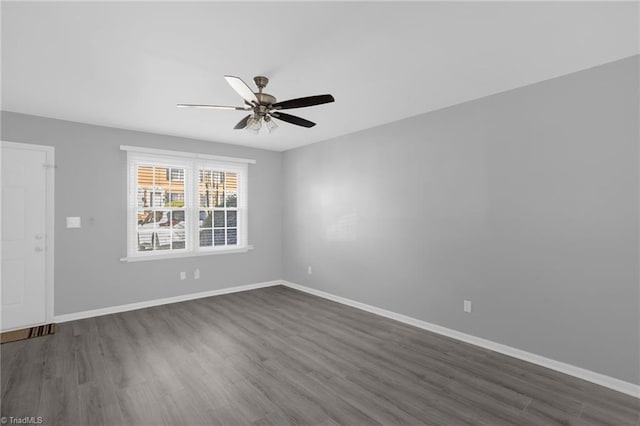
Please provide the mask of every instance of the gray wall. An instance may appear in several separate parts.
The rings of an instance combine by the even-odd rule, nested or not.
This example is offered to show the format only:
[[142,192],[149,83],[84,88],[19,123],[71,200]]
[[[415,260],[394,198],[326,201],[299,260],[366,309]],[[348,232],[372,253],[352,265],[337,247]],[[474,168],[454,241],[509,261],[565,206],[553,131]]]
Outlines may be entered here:
[[[49,145],[56,147],[56,238],[55,309],[57,315],[282,278],[640,384],[639,350],[638,117],[638,56],[563,77],[321,143],[281,153],[2,112],[2,140]],[[121,144],[199,152],[257,159],[249,170],[250,211],[249,238],[256,249],[248,253],[133,263],[120,262],[126,251],[126,154],[118,149]],[[83,229],[65,229],[65,216],[82,216]],[[474,301],[473,314],[462,313],[463,298]],[[191,279],[195,268],[201,269],[201,280]],[[189,272],[187,281],[179,281],[179,271]],[[314,275],[306,274],[310,264]]]
[[[638,56],[284,153],[284,279],[606,374],[633,383],[640,383],[639,322],[638,158],[639,154]],[[473,313],[463,314],[463,299],[473,300]],[[307,275],[308,264],[313,267],[313,275]]]
[[[55,180],[55,309],[56,315],[260,282],[281,279],[282,210],[280,197],[282,182],[282,154],[276,152],[89,125],[25,115],[2,112],[2,140],[54,146],[57,166]],[[249,241],[256,249],[246,253],[127,263],[118,260],[126,255],[126,153],[118,148],[122,144],[256,159],[257,163],[249,166]],[[65,216],[81,216],[84,226],[80,229],[65,229]],[[193,280],[193,272],[198,267],[201,272],[201,280]],[[180,282],[179,271],[187,272],[188,279]]]

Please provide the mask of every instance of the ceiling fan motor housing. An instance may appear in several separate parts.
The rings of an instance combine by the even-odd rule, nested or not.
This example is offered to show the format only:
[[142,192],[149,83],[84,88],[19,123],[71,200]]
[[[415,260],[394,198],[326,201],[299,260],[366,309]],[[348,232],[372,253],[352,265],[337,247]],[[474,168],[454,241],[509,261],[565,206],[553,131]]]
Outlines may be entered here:
[[276,103],[276,98],[270,94],[264,93],[258,92],[260,93],[255,93],[255,94],[258,99],[260,105],[270,105],[274,103]]
[[253,109],[257,115],[263,116],[269,111],[265,107],[270,105],[276,103],[276,98],[269,94],[261,92],[265,88],[269,81],[268,77],[262,76],[255,76],[254,81],[259,90],[255,94],[259,102],[259,106]]

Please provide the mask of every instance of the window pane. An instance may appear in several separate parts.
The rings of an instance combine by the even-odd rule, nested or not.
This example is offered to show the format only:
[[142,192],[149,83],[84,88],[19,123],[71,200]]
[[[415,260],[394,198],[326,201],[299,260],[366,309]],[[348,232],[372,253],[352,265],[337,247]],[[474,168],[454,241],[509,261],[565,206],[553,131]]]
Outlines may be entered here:
[[237,194],[235,193],[229,193],[228,191],[226,199],[226,207],[236,208],[237,206]]
[[137,237],[138,241],[138,247],[137,251],[145,251],[153,249],[152,243],[153,239],[153,231],[140,230]]
[[238,183],[237,174],[235,173],[231,173],[227,172],[225,178],[225,187],[227,191],[237,191],[238,189]]
[[206,230],[201,230],[200,233],[200,246],[203,247],[211,246],[212,244],[212,232],[211,228]]
[[213,171],[212,173],[213,183],[214,185],[219,186],[223,188],[224,187],[225,179],[225,172],[217,171]]
[[210,207],[211,203],[211,200],[205,192],[203,190],[203,192],[199,194],[199,203],[200,207]]
[[167,210],[155,210],[155,216],[156,228],[160,228],[164,227],[169,228],[171,224],[171,211]]
[[183,230],[174,230],[172,236],[172,248],[175,249],[184,249],[185,247],[185,235]]
[[184,182],[184,177],[185,173],[183,168],[170,168],[168,172],[167,179],[168,181],[175,182]]
[[137,190],[136,205],[138,209],[145,208],[143,207],[148,207],[148,205],[146,205],[147,201],[146,196],[147,192],[146,188],[139,186],[138,185]]
[[[210,208],[217,207],[221,208],[224,207],[225,197],[225,185],[229,174],[221,171],[201,169],[198,171],[199,181],[198,187],[199,189],[199,193],[200,207]],[[234,182],[233,186],[234,190],[237,186]],[[234,173],[234,180],[238,180]]]
[[185,173],[185,168],[170,168],[169,171],[169,176],[168,176],[170,185],[167,194],[167,206],[172,207],[184,207],[185,203],[184,185]]
[[156,229],[153,235],[154,237],[154,247],[157,251],[157,249],[166,249],[170,248],[171,244],[172,234],[171,230],[166,226],[159,225],[160,227]]
[[229,227],[236,227],[237,225],[237,211],[227,211],[227,221],[226,226]]
[[211,171],[204,170],[200,170],[199,174],[202,180],[199,182],[198,186],[200,205],[200,207],[210,208],[215,206],[216,189],[213,183],[213,176]]
[[225,173],[218,171],[212,171],[212,188],[214,200],[214,207],[223,207],[224,199],[224,189]]
[[214,211],[214,227],[224,227],[225,225],[225,212],[223,211]]
[[221,245],[225,245],[225,230],[223,229],[215,229],[214,232],[214,245],[217,246]]
[[233,229],[228,229],[227,232],[227,244],[230,245],[236,245],[237,243],[237,231],[234,227]]
[[168,239],[166,239],[164,244],[157,244],[155,245],[154,250],[168,250],[171,248]]
[[155,233],[157,213],[152,210],[138,211],[138,251],[142,251],[153,250],[156,239],[155,237]]
[[[149,166],[139,166],[137,172],[137,179],[138,185],[136,193],[137,197],[137,204],[139,208],[150,207],[163,207],[168,206],[170,190],[170,177],[169,168]],[[177,193],[181,192],[184,193],[183,182],[180,182],[176,189]],[[182,171],[184,177],[184,169],[174,169]],[[184,200],[184,195],[181,199]]]
[[186,245],[185,224],[185,211],[173,211],[172,214],[172,249],[184,249]]
[[173,210],[168,213],[171,221],[171,225],[170,226],[175,228],[177,226],[182,225],[182,227],[184,227],[185,215],[185,211],[183,210]]
[[150,166],[139,166],[137,172],[137,204],[139,208],[151,207],[151,198],[150,193],[154,185],[154,167]]
[[170,248],[171,240],[171,231],[162,230],[154,231],[142,230],[138,232],[138,251],[144,251],[166,249]]
[[151,187],[147,188],[142,188],[142,192],[141,197],[141,201],[142,207],[162,207],[164,203],[164,192],[161,190],[155,190]]
[[218,207],[220,208],[224,207],[224,190],[222,187],[218,187],[213,193],[213,207]]
[[170,207],[169,195],[171,191],[170,187],[171,187],[169,179],[170,175],[169,173],[170,169],[165,167],[156,167],[154,174],[154,184],[152,192],[151,190],[152,206],[155,207]]
[[178,228],[173,230],[172,235],[172,242],[184,242],[185,240],[185,233],[183,229]]
[[154,216],[153,211],[149,210],[146,210],[142,211],[138,211],[137,216],[137,222],[139,227],[146,228],[146,229],[155,227],[154,226]]
[[200,228],[211,228],[212,226],[212,211],[208,210],[201,210],[199,213]]
[[175,188],[171,188],[171,192],[169,194],[169,206],[172,207],[183,207],[184,205],[184,194],[183,189],[179,193]]

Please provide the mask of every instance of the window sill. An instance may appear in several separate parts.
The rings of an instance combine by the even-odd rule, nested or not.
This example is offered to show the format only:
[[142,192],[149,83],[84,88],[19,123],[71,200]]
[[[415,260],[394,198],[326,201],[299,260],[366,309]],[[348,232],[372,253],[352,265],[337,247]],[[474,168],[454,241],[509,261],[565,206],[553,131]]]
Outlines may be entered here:
[[125,262],[135,262],[159,260],[163,260],[185,258],[207,256],[224,254],[245,253],[254,248],[251,244],[246,246],[229,249],[222,249],[207,251],[169,254],[153,255],[146,255],[126,257],[121,258],[120,261]]

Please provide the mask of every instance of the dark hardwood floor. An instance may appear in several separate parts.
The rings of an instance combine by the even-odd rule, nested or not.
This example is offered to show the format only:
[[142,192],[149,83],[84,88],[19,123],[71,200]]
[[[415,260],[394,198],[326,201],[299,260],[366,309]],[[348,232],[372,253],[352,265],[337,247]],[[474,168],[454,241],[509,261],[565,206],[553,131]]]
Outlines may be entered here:
[[278,425],[479,424],[494,425],[507,424],[522,425],[589,424],[640,425],[640,400],[575,378],[284,287],[278,286],[60,324],[55,335],[1,345],[2,417],[42,416],[43,424],[74,425],[110,424],[115,425]]

